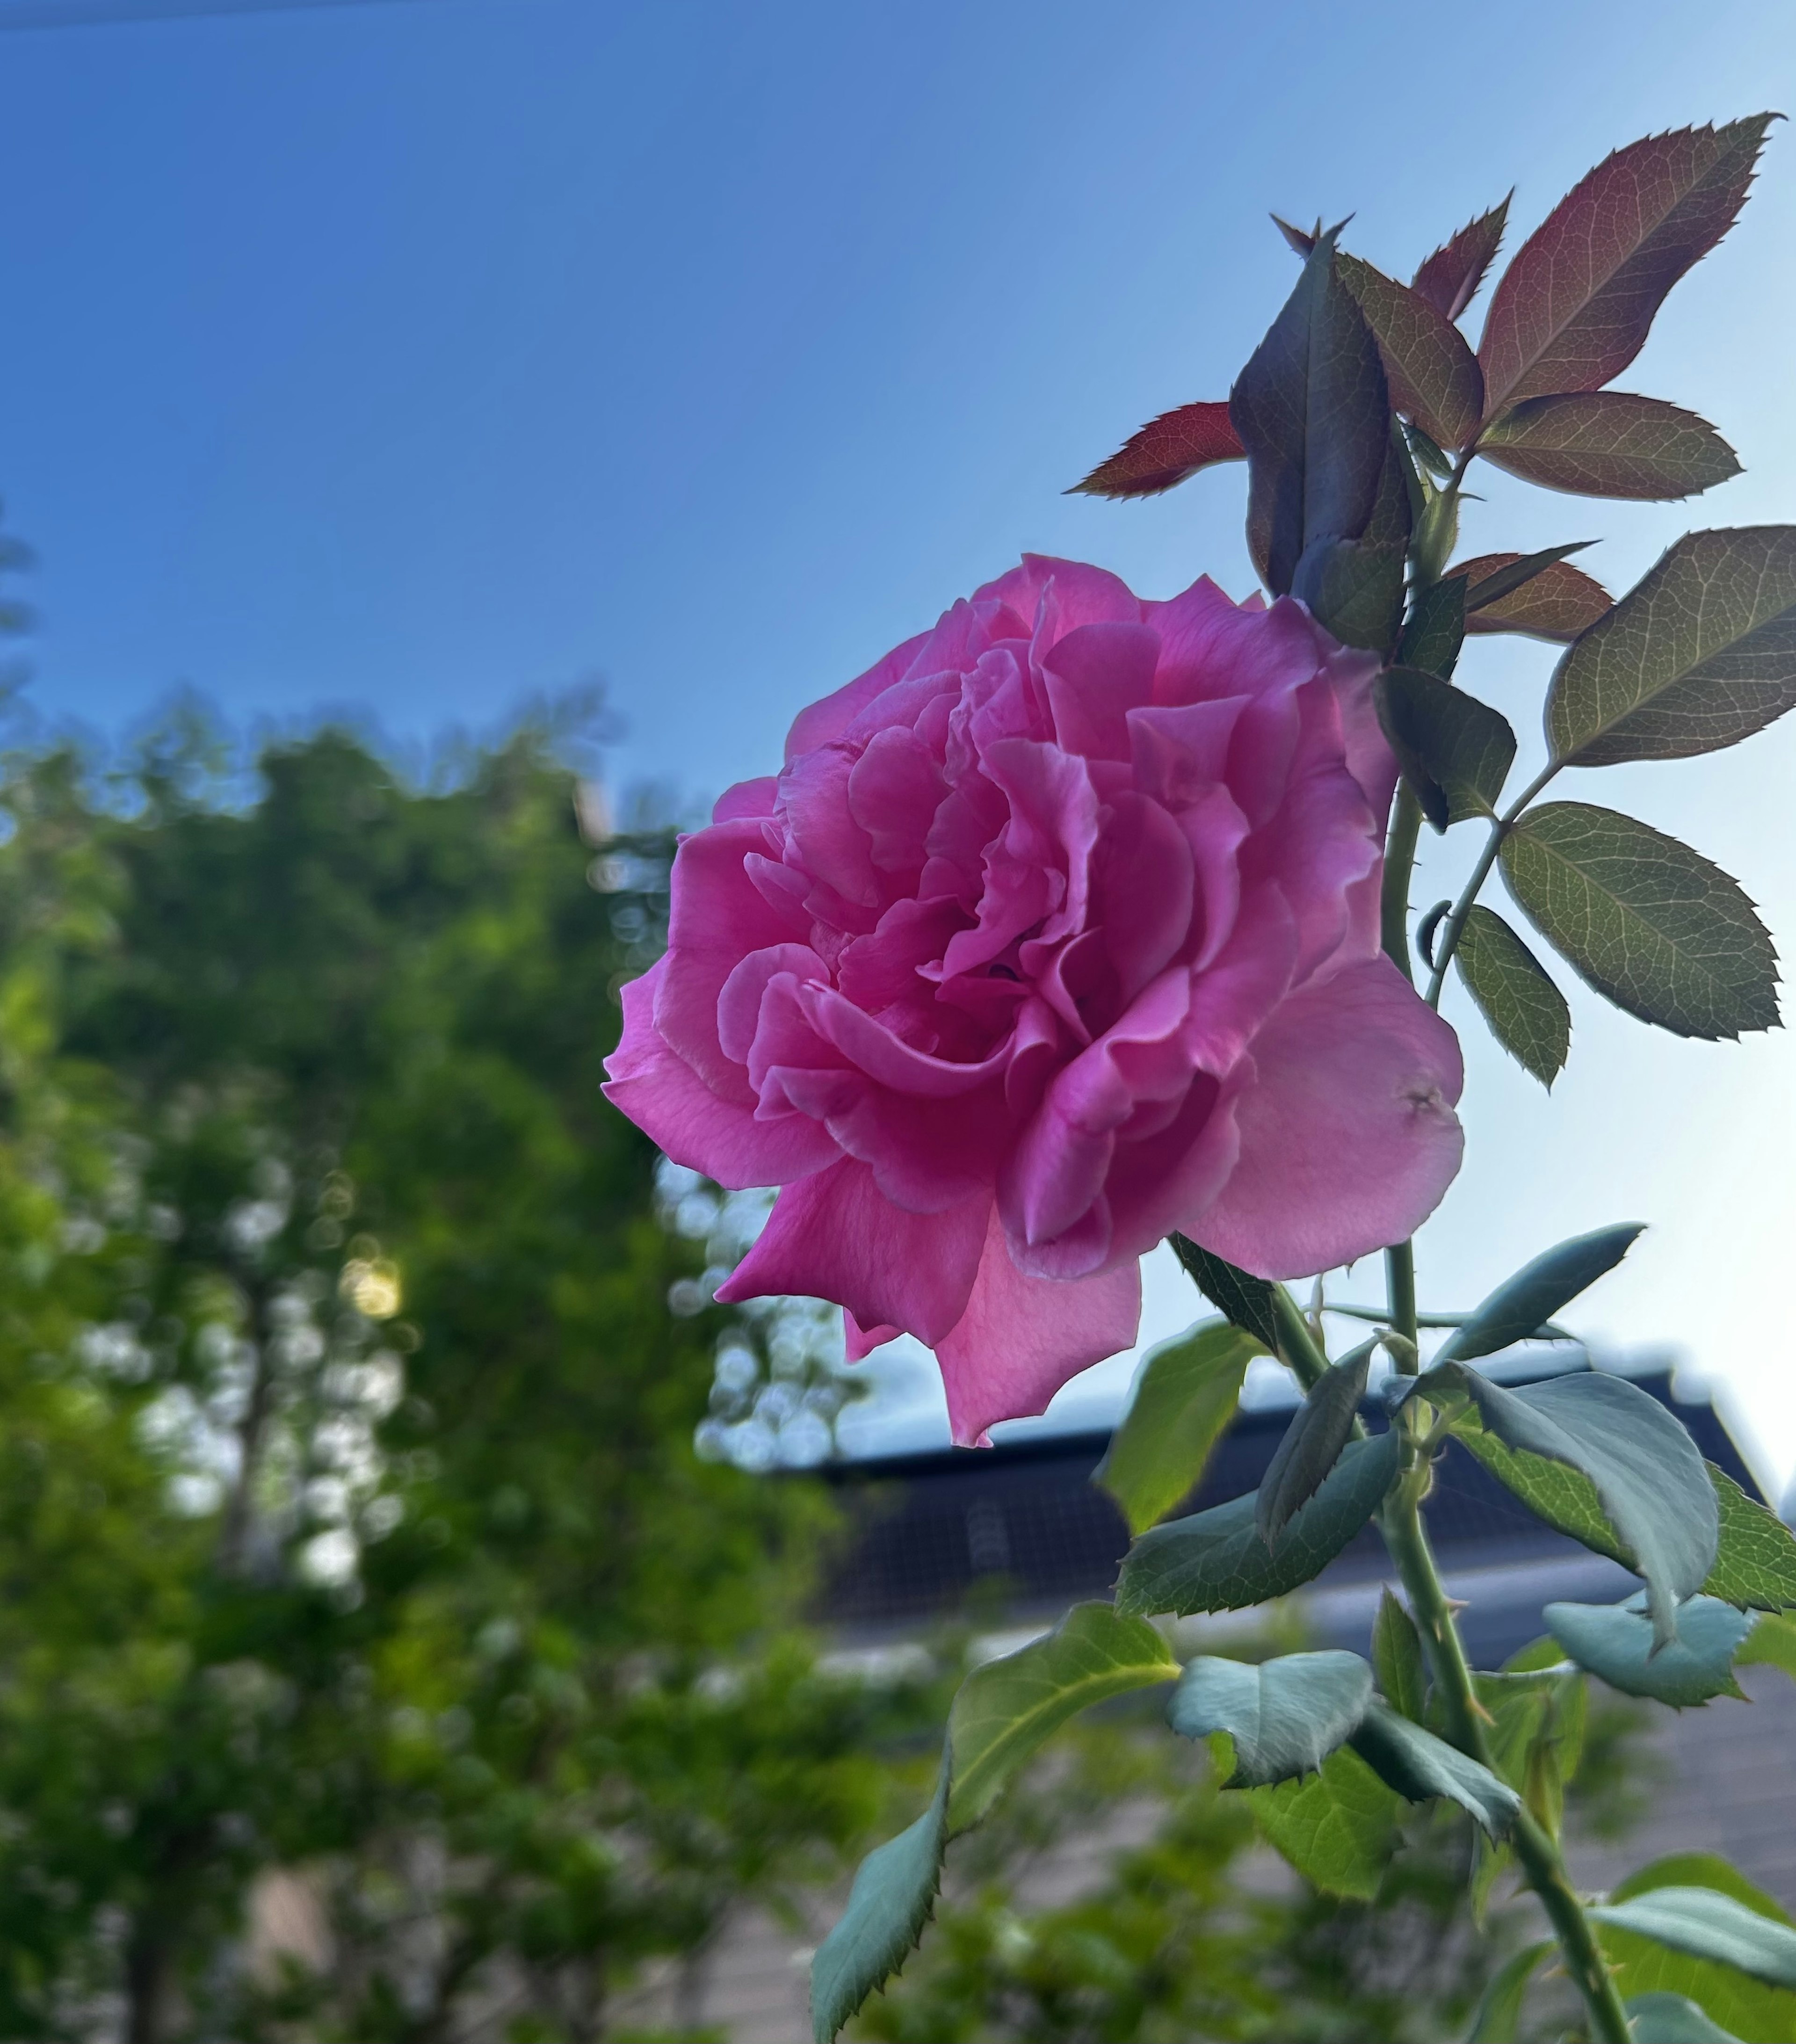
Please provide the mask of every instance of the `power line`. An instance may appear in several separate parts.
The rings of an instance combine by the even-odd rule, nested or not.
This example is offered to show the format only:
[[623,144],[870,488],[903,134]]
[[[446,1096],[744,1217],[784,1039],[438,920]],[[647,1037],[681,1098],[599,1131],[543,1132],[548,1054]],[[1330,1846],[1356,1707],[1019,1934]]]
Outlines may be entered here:
[[152,24],[166,21],[211,17],[227,17],[417,3],[417,0],[0,0],[0,32]]

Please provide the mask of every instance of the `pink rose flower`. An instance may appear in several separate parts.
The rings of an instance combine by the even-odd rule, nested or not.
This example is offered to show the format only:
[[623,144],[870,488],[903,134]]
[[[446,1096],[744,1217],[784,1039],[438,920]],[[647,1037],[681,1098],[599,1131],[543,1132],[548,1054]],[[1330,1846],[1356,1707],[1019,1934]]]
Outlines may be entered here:
[[973,1442],[996,1420],[1038,1412],[1071,1375],[1133,1343],[1140,1315],[1139,1257],[1174,1229],[1259,1275],[1307,1276],[1405,1238],[1433,1208],[1460,1164],[1458,1043],[1379,950],[1382,836],[1396,772],[1371,704],[1376,659],[1341,648],[1292,600],[1236,605],[1206,579],[1168,602],[1142,601],[1105,571],[1032,557],[795,721],[781,774],[734,787],[674,861],[669,952],[624,993],[624,1029],[606,1093],[674,1158],[730,1187],[781,1186],[767,1228],[718,1297],[804,1293],[843,1304],[851,1358],[906,1330],[937,1352],[956,1440]]

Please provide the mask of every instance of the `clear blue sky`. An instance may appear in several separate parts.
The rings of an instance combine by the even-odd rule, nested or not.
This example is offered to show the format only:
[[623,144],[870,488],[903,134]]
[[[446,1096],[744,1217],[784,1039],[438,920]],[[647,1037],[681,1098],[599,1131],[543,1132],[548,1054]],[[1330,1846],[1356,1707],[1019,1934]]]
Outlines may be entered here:
[[[786,719],[1027,548],[1095,558],[1160,595],[1206,570],[1245,593],[1239,471],[1219,471],[1155,505],[1118,509],[1058,494],[1149,414],[1226,387],[1291,282],[1290,259],[1264,216],[1355,213],[1352,244],[1399,270],[1510,185],[1527,225],[1607,148],[1655,128],[1796,103],[1796,13],[1785,0],[1518,1],[1506,8],[1260,4],[608,4],[606,0],[442,0],[101,28],[10,30],[0,0],[0,478],[11,526],[39,551],[36,701],[110,732],[189,683],[246,720],[355,704],[403,736],[495,721],[522,697],[602,672],[629,731],[614,770],[702,794],[771,762]],[[1779,1477],[1796,1467],[1796,1353],[1783,1290],[1796,1216],[1796,1047],[1780,1035],[1740,1047],[1681,1046],[1575,997],[1573,1064],[1551,1103],[1491,1051],[1473,1049],[1471,1166],[1422,1257],[1437,1302],[1458,1304],[1555,1235],[1628,1216],[1659,1224],[1583,1322],[1615,1341],[1668,1340],[1726,1383]],[[1796,130],[1782,129],[1738,233],[1682,286],[1627,383],[1704,409],[1741,451],[1750,473],[1693,507],[1591,506],[1491,481],[1483,544],[1608,536],[1591,564],[1622,587],[1683,525],[1796,519]],[[1737,755],[1587,778],[1590,798],[1633,806],[1743,875],[1790,952],[1796,950],[1796,719]],[[1464,677],[1531,728],[1547,653],[1482,648]],[[1156,1293],[1161,1329],[1188,1302]]]

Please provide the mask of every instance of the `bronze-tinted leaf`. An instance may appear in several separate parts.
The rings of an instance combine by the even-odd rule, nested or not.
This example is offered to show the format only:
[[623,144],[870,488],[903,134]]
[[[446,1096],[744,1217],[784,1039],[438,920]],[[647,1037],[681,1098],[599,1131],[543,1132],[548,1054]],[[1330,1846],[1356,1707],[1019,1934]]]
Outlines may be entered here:
[[1483,403],[1482,375],[1476,359],[1459,330],[1426,299],[1358,257],[1341,253],[1337,258],[1337,271],[1358,304],[1378,342],[1394,409],[1414,421],[1441,448],[1457,448],[1468,440],[1478,425]]
[[1479,352],[1485,377],[1487,416],[1525,397],[1598,390],[1625,368],[1641,349],[1658,308],[1671,286],[1726,233],[1744,200],[1771,115],[1763,113],[1717,128],[1691,128],[1650,137],[1614,152],[1577,186],[1521,248],[1496,286]]
[[[1568,643],[1607,613],[1611,600],[1600,583],[1581,570],[1560,561],[1548,563],[1520,586],[1467,613],[1465,624],[1467,633],[1519,633],[1557,643]],[[1449,576],[1465,575],[1469,591],[1525,558],[1514,552],[1499,552],[1455,563],[1448,571]]]
[[1413,280],[1412,288],[1449,320],[1456,320],[1473,299],[1501,243],[1511,194],[1496,206],[1470,222],[1422,263]]
[[1315,241],[1322,230],[1319,219],[1314,230],[1301,229],[1275,213],[1270,216],[1289,248],[1301,258],[1307,258],[1313,250]]
[[1244,459],[1245,452],[1230,421],[1228,403],[1219,402],[1189,404],[1159,416],[1133,436],[1118,452],[1067,492],[1122,499],[1164,493],[1211,464]]
[[1664,501],[1696,494],[1740,472],[1734,451],[1711,425],[1694,413],[1662,401],[1607,390],[1532,398],[1513,406],[1486,428],[1479,442],[1479,453],[1502,469],[1543,486],[1575,494],[1613,498]]

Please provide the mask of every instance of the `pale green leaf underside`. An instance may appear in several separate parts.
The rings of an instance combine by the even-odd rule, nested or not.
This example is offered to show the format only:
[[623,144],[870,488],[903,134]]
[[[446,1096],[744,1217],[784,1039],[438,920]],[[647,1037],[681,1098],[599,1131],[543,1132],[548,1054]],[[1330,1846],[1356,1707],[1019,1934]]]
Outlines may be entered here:
[[1257,1666],[1206,1654],[1189,1662],[1168,1707],[1168,1720],[1174,1731],[1194,1739],[1226,1732],[1233,1742],[1236,1769],[1226,1787],[1264,1787],[1314,1772],[1356,1731],[1372,1699],[1372,1672],[1366,1662],[1352,1653],[1327,1650],[1276,1657]]
[[1544,1620],[1572,1659],[1619,1691],[1682,1708],[1700,1704],[1716,1696],[1740,1694],[1732,1671],[1733,1655],[1752,1627],[1753,1618],[1717,1600],[1698,1595],[1679,1608],[1677,1638],[1656,1649],[1652,1624],[1644,1615],[1624,1605],[1606,1607],[1559,1602],[1545,1607]]

